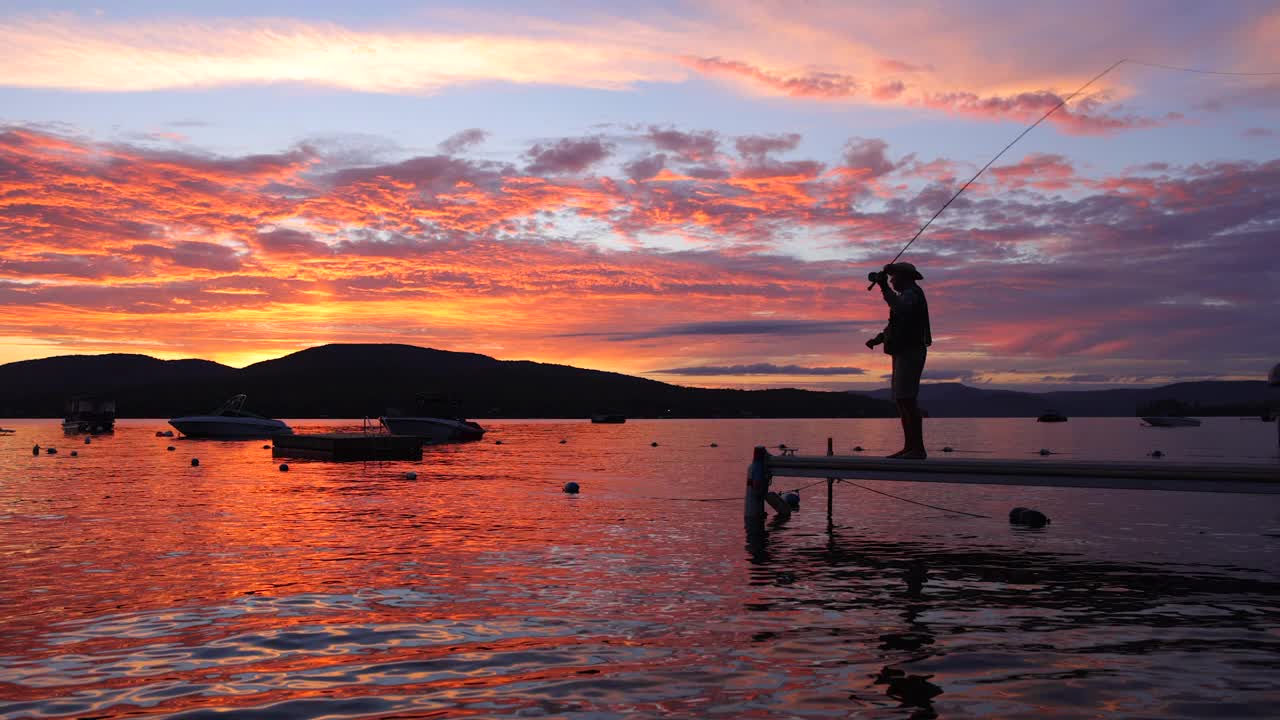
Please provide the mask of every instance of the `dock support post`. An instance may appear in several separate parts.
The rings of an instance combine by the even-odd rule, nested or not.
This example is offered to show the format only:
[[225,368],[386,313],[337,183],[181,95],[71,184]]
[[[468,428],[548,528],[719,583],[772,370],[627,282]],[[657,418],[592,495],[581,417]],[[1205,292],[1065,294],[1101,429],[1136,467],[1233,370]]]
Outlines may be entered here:
[[[827,520],[828,530],[831,530],[833,526],[833,489],[835,478],[827,477]],[[828,436],[827,443],[827,456],[833,456],[833,439]]]
[[744,509],[744,519],[748,525],[762,522],[765,516],[765,504],[771,478],[771,474],[768,468],[768,462],[769,454],[766,447],[757,445],[754,449],[752,463],[748,468]]

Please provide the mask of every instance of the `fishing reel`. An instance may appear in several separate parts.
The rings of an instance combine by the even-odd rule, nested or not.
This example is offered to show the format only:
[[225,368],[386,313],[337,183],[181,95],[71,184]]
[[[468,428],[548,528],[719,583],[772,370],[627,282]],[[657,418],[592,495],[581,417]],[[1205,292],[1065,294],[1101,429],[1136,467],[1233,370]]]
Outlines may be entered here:
[[873,271],[868,274],[867,278],[870,284],[867,289],[870,290],[884,278],[887,278],[887,274],[883,271]]

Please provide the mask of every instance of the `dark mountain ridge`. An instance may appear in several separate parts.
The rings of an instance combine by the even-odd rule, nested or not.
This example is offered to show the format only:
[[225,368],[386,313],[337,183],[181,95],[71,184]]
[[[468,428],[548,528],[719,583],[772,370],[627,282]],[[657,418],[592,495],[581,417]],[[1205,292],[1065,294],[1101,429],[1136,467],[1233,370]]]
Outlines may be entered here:
[[79,393],[109,394],[116,399],[120,417],[167,417],[211,410],[233,394],[248,394],[248,409],[275,417],[376,417],[391,408],[412,409],[417,394],[445,393],[457,402],[456,413],[470,417],[584,417],[601,412],[621,413],[633,417],[868,417],[894,415],[892,404],[857,394],[789,389],[742,391],[683,387],[616,373],[526,361],[502,361],[484,355],[391,344],[319,346],[238,369],[202,361],[161,361],[138,355],[66,356],[0,365],[0,417],[55,417],[61,414],[65,397]]

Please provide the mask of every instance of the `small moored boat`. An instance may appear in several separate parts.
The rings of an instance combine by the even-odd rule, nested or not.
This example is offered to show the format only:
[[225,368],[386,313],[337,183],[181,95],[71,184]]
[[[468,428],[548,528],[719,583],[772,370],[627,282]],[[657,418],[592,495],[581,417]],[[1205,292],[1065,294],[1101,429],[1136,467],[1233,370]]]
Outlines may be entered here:
[[1197,419],[1183,416],[1148,416],[1141,419],[1150,426],[1155,427],[1193,427],[1201,425],[1201,421]]
[[93,434],[113,432],[116,410],[115,400],[89,396],[77,396],[67,401],[65,417],[62,426],[65,433],[89,433]]
[[282,421],[265,417],[243,410],[247,395],[241,394],[233,397],[222,406],[208,414],[186,416],[169,419],[169,423],[187,437],[228,439],[269,437],[273,435],[292,434],[292,429]]
[[417,397],[417,406],[414,414],[408,415],[397,409],[388,409],[387,414],[379,418],[380,423],[392,434],[414,436],[422,439],[424,444],[435,444],[481,440],[486,431],[479,424],[457,415],[458,404],[442,394],[422,394]]

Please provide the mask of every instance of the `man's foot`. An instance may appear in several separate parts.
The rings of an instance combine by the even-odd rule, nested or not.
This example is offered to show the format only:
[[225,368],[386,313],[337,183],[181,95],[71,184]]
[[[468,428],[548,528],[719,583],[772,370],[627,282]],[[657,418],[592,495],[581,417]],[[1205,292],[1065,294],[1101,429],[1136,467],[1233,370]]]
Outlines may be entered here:
[[908,450],[904,448],[904,449],[898,451],[890,455],[886,456],[887,459],[898,458],[904,455]]
[[927,454],[925,450],[921,449],[917,450],[907,450],[895,456],[899,459],[918,460],[927,459]]

